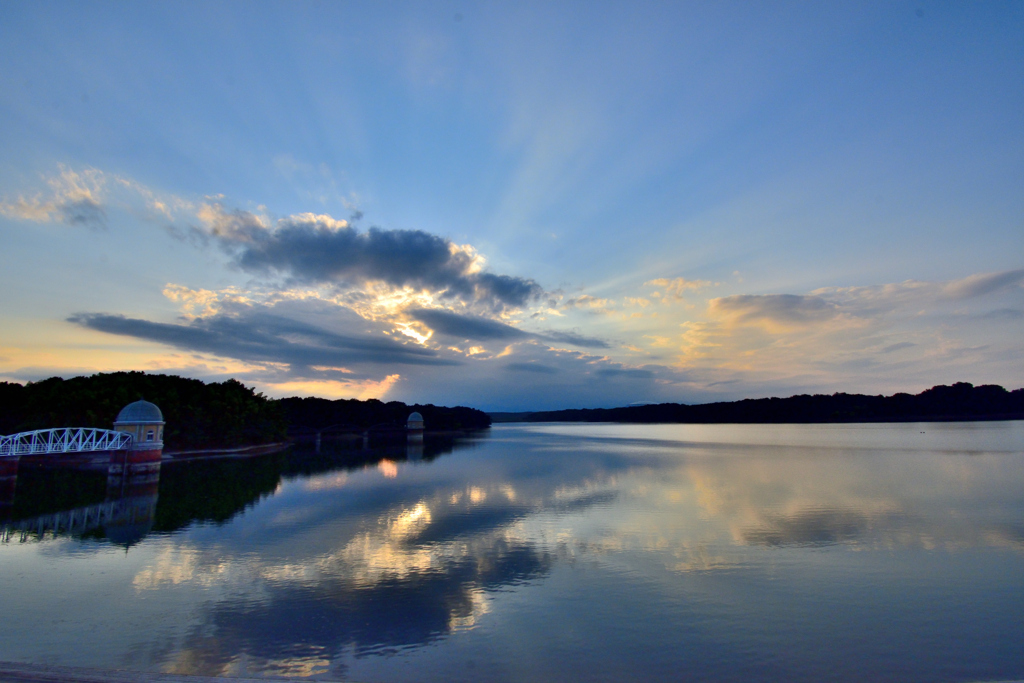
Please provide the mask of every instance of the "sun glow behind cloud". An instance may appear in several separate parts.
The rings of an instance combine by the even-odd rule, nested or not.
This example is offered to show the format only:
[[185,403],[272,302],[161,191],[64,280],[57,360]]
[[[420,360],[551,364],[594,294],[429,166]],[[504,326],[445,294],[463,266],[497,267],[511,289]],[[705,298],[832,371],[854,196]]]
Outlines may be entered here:
[[[679,277],[646,279],[614,298],[556,292],[529,304],[532,279],[494,275],[494,287],[512,287],[498,308],[487,292],[461,278],[488,278],[485,260],[474,248],[420,234],[376,230],[375,237],[352,248],[377,251],[394,236],[398,255],[417,239],[426,250],[414,283],[390,270],[353,269],[354,278],[311,282],[303,276],[281,280],[273,275],[213,290],[167,282],[162,295],[179,307],[182,323],[158,323],[92,314],[72,316],[71,321],[92,329],[176,346],[187,353],[149,354],[137,367],[200,374],[236,374],[275,395],[295,394],[383,399],[404,379],[417,386],[417,364],[455,364],[472,358],[477,369],[510,358],[504,369],[568,383],[630,381],[649,396],[658,396],[659,386],[675,392],[731,385],[744,377],[748,385],[797,377],[816,382],[881,368],[892,359],[905,368],[913,357],[963,364],[1011,354],[1010,347],[993,350],[991,344],[971,344],[969,330],[957,333],[951,324],[966,318],[956,309],[968,300],[991,301],[992,313],[970,325],[996,325],[1019,314],[1024,271],[977,274],[958,280],[819,289],[806,294],[727,294],[703,299],[704,313],[699,315],[704,290],[722,291],[723,284]],[[212,239],[221,241],[229,257],[246,269],[237,249],[253,249],[282,232],[316,242],[344,232],[346,240],[362,240],[349,221],[307,212],[280,219],[226,207],[223,201],[189,201],[154,191],[119,177],[120,205],[99,204],[106,176],[97,170],[79,172],[63,167],[48,183],[52,194],[3,204],[8,215],[29,206],[18,218],[54,222],[61,202],[89,198],[104,216],[121,211],[135,193],[141,211],[155,207],[176,221],[171,236],[193,234],[193,248],[209,251]],[[527,323],[554,309],[562,317],[633,341],[613,343],[574,332],[534,330]],[[8,362],[21,367],[59,367],[60,352],[31,353],[9,346]],[[95,370],[123,368],[124,345],[76,355]],[[307,247],[300,246],[293,267],[320,269]],[[366,366],[379,356],[380,362],[412,363],[408,373]],[[643,314],[654,302],[682,304],[678,313]],[[602,355],[587,355],[564,344],[606,349]],[[271,352],[274,337],[294,351]],[[633,366],[637,354],[656,362],[652,365]],[[481,374],[464,368],[453,372],[476,379]],[[265,351],[254,350],[265,336]]]

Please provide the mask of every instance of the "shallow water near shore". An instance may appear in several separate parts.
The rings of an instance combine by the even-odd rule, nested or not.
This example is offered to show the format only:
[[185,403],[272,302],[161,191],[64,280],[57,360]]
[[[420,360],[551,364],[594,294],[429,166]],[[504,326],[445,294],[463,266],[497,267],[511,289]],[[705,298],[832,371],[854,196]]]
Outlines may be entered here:
[[[455,442],[406,448],[301,450],[246,459],[163,465],[157,485],[110,482],[95,473],[21,471],[0,546],[0,660],[231,676],[316,676],[363,681],[650,681],[968,681],[1024,679],[1024,422],[920,424],[734,425],[505,424]],[[81,516],[105,506],[113,517],[92,527]]]

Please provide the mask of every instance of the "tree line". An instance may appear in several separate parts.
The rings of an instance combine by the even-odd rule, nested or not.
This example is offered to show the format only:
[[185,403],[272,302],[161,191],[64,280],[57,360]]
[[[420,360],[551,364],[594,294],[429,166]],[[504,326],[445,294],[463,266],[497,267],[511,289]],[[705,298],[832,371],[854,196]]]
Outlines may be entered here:
[[448,408],[430,405],[408,405],[395,401],[391,402],[302,398],[270,399],[234,379],[210,383],[178,376],[135,372],[114,372],[67,379],[56,377],[25,384],[0,382],[0,435],[57,427],[92,427],[110,429],[123,406],[140,399],[150,401],[160,408],[166,422],[164,438],[165,450],[182,450],[231,447],[284,441],[290,434],[340,424],[364,428],[385,424],[403,427],[410,413],[417,409],[424,417],[428,430],[459,430],[490,426],[490,419],[483,411],[462,407]]
[[363,400],[351,399],[331,400],[313,397],[305,398],[293,397],[279,400],[284,411],[290,432],[299,434],[304,430],[320,430],[331,426],[346,427],[363,430],[375,427],[404,427],[410,414],[415,411],[421,413],[428,431],[457,431],[490,427],[491,418],[482,411],[462,406],[452,407],[443,407],[430,404],[406,404],[398,401],[382,402],[376,399]]
[[522,421],[539,422],[555,421],[570,422],[680,423],[801,423],[930,421],[1024,419],[1024,389],[1009,391],[998,385],[974,386],[964,381],[951,386],[939,385],[915,395],[900,392],[891,396],[838,393],[830,395],[798,395],[785,398],[776,397],[694,405],[667,403],[604,409],[577,409],[524,413],[518,418]]
[[[141,397],[158,405],[166,418],[165,450],[181,450],[242,446],[280,441],[333,426],[342,429],[401,428],[413,410],[421,413],[429,431],[458,431],[487,428],[492,418],[478,409],[351,399],[298,398],[270,399],[234,379],[209,383],[184,377],[136,372],[116,372],[69,379],[53,378],[26,384],[0,382],[0,435],[54,427],[111,427],[120,409]],[[939,385],[918,394],[897,393],[891,396],[838,393],[830,395],[801,395],[693,405],[670,403],[603,409],[576,409],[515,414],[514,420],[535,421],[657,423],[793,423],[1024,419],[1024,389],[1009,391],[998,385],[975,386],[961,381],[951,386]]]

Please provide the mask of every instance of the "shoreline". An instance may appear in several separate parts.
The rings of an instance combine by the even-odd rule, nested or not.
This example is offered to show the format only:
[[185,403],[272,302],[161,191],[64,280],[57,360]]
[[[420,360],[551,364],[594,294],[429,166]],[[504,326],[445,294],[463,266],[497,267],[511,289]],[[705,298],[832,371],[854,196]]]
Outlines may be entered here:
[[292,441],[228,448],[217,448],[171,451],[165,451],[162,455],[161,462],[164,463],[203,459],[230,458],[235,457],[239,458],[270,454],[282,451],[292,446]]
[[[995,414],[980,416],[940,415],[861,419],[801,420],[699,420],[677,421],[597,419],[530,419],[529,416],[563,411],[536,411],[521,413],[524,417],[520,418],[511,417],[511,413],[498,413],[490,414],[493,424],[559,423],[664,424],[705,425],[710,424],[876,424],[921,423],[978,422],[1019,421],[1024,420],[1024,413]],[[614,409],[582,409],[586,410],[616,410]]]
[[[244,458],[271,454],[281,452],[300,443],[310,444],[315,440],[310,437],[297,437],[285,441],[230,448],[215,448],[168,451],[163,452],[161,462],[167,463],[226,458]],[[490,428],[484,428],[473,430],[449,430],[429,431],[424,434],[425,439],[429,439],[433,437],[454,438],[470,436]],[[353,433],[341,433],[323,437],[323,442],[336,441],[358,441],[363,439],[362,435]],[[403,439],[401,444],[387,444],[406,446],[407,442]],[[403,429],[402,436],[406,435]]]
[[[122,669],[112,669],[0,661],[0,683],[213,683],[220,682],[243,683],[282,683],[286,681],[295,681],[295,678],[275,677],[227,677],[178,674]],[[301,680],[314,681],[339,681],[336,677],[326,677],[314,676]]]

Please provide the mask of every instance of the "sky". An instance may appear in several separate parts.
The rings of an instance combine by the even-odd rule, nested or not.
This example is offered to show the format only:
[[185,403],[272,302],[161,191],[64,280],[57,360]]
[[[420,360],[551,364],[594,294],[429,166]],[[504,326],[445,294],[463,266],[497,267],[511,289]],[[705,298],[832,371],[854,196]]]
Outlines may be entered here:
[[170,373],[217,382],[233,376],[271,397],[298,395],[466,405],[496,411],[618,406],[650,402],[692,403],[805,393],[914,393],[943,382],[1024,386],[1024,8],[1021,2],[160,2],[0,2],[0,380],[22,382],[122,370]]

